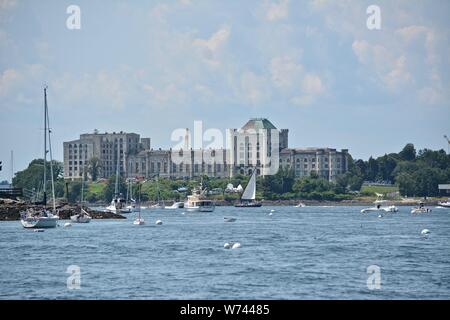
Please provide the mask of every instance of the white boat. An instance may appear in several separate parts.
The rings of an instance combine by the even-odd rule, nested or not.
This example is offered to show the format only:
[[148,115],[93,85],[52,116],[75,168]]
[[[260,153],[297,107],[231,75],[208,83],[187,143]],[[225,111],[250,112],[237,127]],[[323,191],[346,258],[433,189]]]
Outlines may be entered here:
[[189,212],[213,212],[215,208],[215,206],[214,202],[206,198],[205,194],[205,190],[203,188],[201,183],[199,188],[194,188],[192,194],[187,197],[187,201],[184,204],[184,208]]
[[141,198],[141,186],[139,183],[138,192],[138,199],[137,208],[138,216],[133,222],[134,225],[143,225],[145,224],[145,220],[141,217],[141,208],[140,204]]
[[389,206],[382,206],[378,204],[377,206],[363,209],[362,208],[361,213],[376,212],[397,212],[399,211],[397,207],[393,205]]
[[80,211],[80,213],[72,216],[70,218],[72,222],[79,223],[89,223],[92,219],[92,218],[82,207]]
[[184,208],[184,202],[174,202],[171,206],[167,206],[163,208],[166,209],[172,209],[170,210]]
[[444,202],[444,201],[438,203],[439,206],[446,208],[450,208],[450,199]]
[[30,209],[25,212],[21,213],[21,223],[24,228],[55,228],[59,219],[59,216],[53,214],[46,209],[38,210]]
[[80,209],[80,213],[77,214],[70,217],[71,221],[75,222],[76,223],[88,223],[91,221],[92,217],[83,209],[84,191],[84,169],[83,171],[82,186],[81,190]]
[[262,206],[261,202],[259,202],[255,201],[256,197],[256,169],[254,169],[247,185],[241,197],[239,202],[234,205],[235,207],[246,208],[256,207],[260,207]]
[[116,214],[121,213],[131,213],[131,210],[126,207],[127,206],[126,199],[123,198],[121,193],[119,193],[119,164],[120,160],[119,159],[120,157],[119,148],[117,148],[116,170],[115,179],[115,188],[114,197],[108,207],[106,207],[106,210]]
[[413,208],[411,211],[412,214],[417,214],[430,213],[432,210],[428,208],[425,207],[423,202],[420,202],[418,207]]
[[300,207],[305,207],[307,206],[303,203],[301,202],[294,207],[298,207],[296,208]]
[[[51,137],[50,139],[51,130],[49,128],[49,121],[47,101],[47,86],[44,89],[44,154],[43,177],[43,200],[42,202],[43,208],[37,209],[32,208],[20,213],[21,217],[21,223],[24,228],[55,228],[59,219],[56,209],[54,183],[52,159]],[[52,212],[46,208],[47,202],[47,194],[46,190],[47,182],[47,155],[48,151],[50,155],[50,165],[51,181],[53,201],[53,212]],[[47,137],[48,135],[49,150],[47,150]]]

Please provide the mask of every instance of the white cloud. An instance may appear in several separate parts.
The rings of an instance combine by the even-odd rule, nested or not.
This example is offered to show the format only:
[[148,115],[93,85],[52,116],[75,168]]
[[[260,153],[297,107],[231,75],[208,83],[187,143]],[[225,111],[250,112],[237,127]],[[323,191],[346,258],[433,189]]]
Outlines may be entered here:
[[306,74],[302,81],[302,91],[309,95],[317,95],[321,94],[324,90],[324,87],[322,81],[318,75],[310,73],[311,74]]
[[0,0],[0,11],[5,11],[11,9],[16,6],[17,2],[16,0]]
[[3,72],[0,76],[0,96],[5,96],[9,94],[12,90],[18,84],[22,77],[17,70],[10,68],[12,69],[7,69],[3,71]]
[[271,79],[275,86],[281,88],[291,88],[300,78],[303,71],[303,66],[300,64],[295,62],[291,57],[285,56],[277,57],[272,59],[269,66],[271,75]]
[[244,103],[250,103],[254,105],[262,103],[266,101],[270,98],[270,87],[265,77],[256,75],[255,73],[249,71],[242,73],[240,81],[241,96]]
[[230,28],[227,26],[223,26],[208,39],[202,39],[198,38],[193,41],[193,45],[198,49],[201,56],[204,61],[211,66],[216,67],[220,65],[220,57],[222,49],[224,48],[227,42],[230,35]]
[[266,19],[269,21],[277,21],[283,19],[284,19],[288,16],[289,12],[289,1],[287,0],[280,0],[279,2],[275,3],[270,3],[266,4],[267,8],[266,15]]

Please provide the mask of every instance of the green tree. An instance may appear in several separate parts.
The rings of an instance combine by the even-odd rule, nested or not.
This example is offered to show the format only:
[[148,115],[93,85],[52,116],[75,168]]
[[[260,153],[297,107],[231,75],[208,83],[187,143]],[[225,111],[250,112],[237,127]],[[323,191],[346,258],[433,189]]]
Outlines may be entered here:
[[101,164],[101,160],[97,157],[92,157],[88,162],[88,172],[94,182],[97,181],[102,166]]
[[399,155],[402,160],[409,161],[414,161],[416,157],[416,151],[413,144],[409,143],[408,143],[399,154]]

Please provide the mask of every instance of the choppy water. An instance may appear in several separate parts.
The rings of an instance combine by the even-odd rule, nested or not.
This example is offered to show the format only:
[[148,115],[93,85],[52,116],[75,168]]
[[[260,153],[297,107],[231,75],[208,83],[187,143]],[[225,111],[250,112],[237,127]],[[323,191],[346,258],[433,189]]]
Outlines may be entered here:
[[[132,225],[133,213],[125,220],[96,220],[88,224],[75,224],[70,228],[58,228],[39,233],[23,229],[19,222],[0,222],[0,299],[40,298],[59,299],[427,299],[450,299],[450,209],[434,209],[429,215],[411,216],[409,207],[401,207],[399,213],[378,218],[376,213],[364,215],[359,213],[361,207],[309,207],[305,208],[283,207],[268,207],[245,209],[219,207],[212,213],[188,213],[182,215],[183,210],[145,210],[143,214],[147,224],[143,226]],[[367,286],[367,268],[370,264],[381,267],[381,289],[369,290]],[[66,271],[69,265],[78,265],[81,271],[81,289],[67,290],[66,282],[69,275]],[[243,247],[228,251],[223,248],[224,242],[239,241]],[[223,223],[223,216],[237,217],[235,223]],[[422,237],[420,233],[425,227],[432,232],[428,237]],[[164,223],[160,226],[153,224],[158,218]]]

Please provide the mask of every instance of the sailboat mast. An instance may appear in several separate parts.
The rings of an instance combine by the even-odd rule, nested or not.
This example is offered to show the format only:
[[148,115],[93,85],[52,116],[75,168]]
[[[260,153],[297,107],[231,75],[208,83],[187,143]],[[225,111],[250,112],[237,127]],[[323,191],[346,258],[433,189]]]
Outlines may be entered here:
[[51,180],[51,184],[53,203],[53,209],[55,213],[56,211],[56,204],[55,193],[54,180],[53,163],[53,159],[51,143],[51,134],[49,117],[48,112],[48,105],[47,107],[47,111],[46,118],[47,116],[48,135],[49,148],[50,162],[50,168]]
[[43,203],[45,207],[47,203],[46,184],[46,172],[47,152],[47,91],[47,87],[44,87],[44,175],[44,179],[43,192],[44,190],[43,197]]
[[117,143],[117,155],[116,172],[115,190],[115,195],[117,198],[118,194],[118,190],[119,176],[119,162],[120,160],[119,143]]

